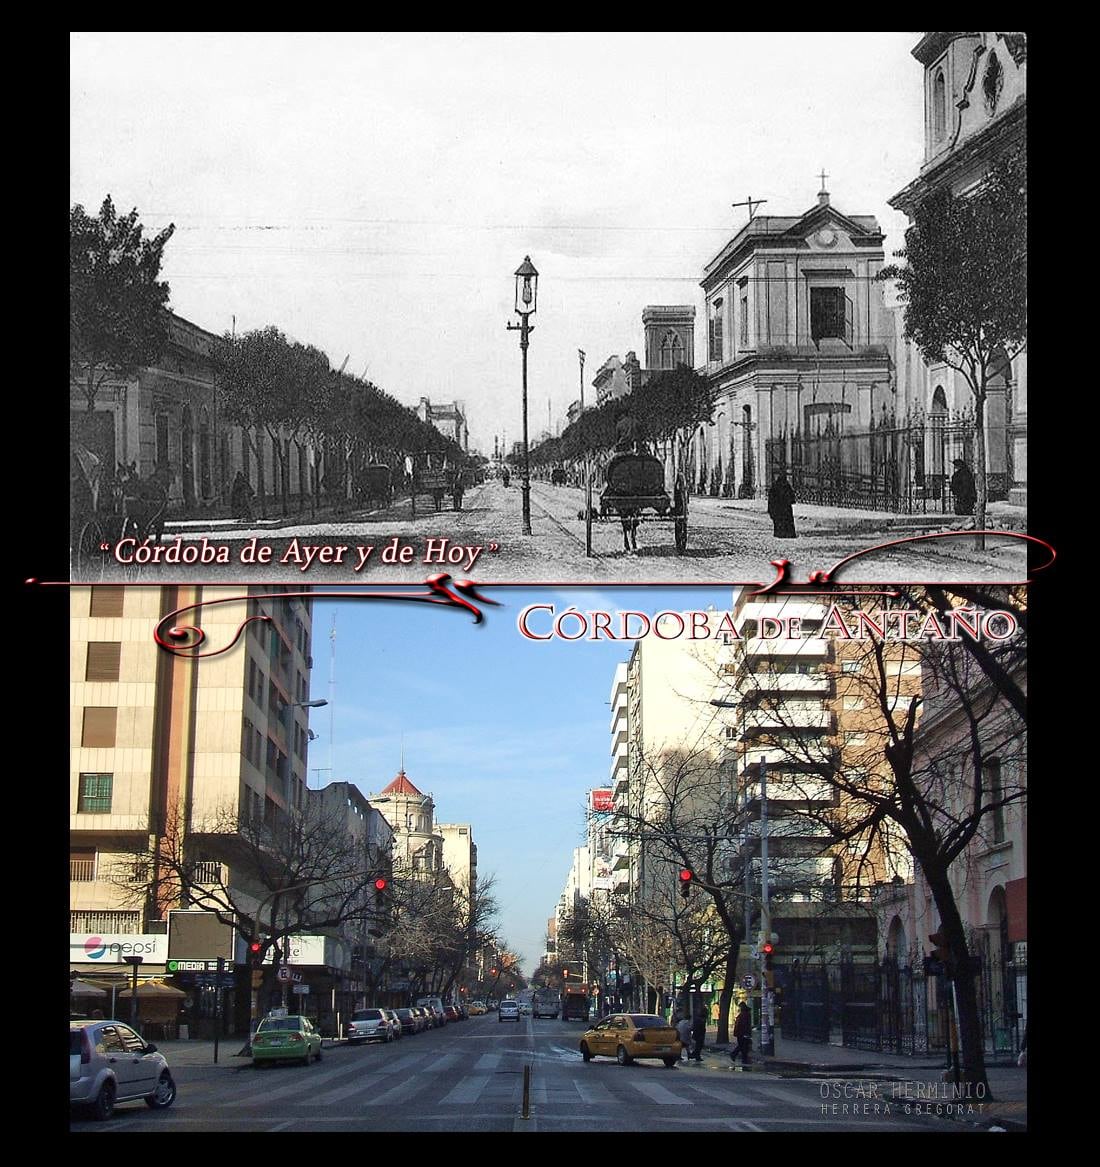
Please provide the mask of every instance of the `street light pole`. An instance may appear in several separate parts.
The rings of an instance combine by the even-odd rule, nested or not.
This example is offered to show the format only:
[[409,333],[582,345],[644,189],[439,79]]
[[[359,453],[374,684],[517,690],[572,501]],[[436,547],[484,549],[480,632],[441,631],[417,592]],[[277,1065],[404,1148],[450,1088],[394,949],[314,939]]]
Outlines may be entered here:
[[760,976],[762,1005],[761,1018],[761,1054],[771,1056],[774,1052],[772,1033],[772,1014],[774,999],[774,991],[767,981],[767,958],[762,945],[771,943],[771,932],[769,886],[767,797],[767,767],[766,758],[761,757],[760,764],[761,844],[761,910]]
[[130,1026],[136,1030],[138,1019],[138,999],[137,995],[138,985],[138,970],[143,961],[143,956],[129,955],[123,958],[124,962],[132,966],[131,1000],[130,1005]]
[[520,324],[507,323],[506,328],[511,331],[519,331],[522,356],[523,465],[522,499],[523,531],[524,535],[531,535],[530,482],[528,418],[528,390],[527,353],[529,345],[529,333],[534,330],[528,319],[536,310],[538,273],[527,255],[524,260],[515,273],[516,283],[515,311],[520,318]]

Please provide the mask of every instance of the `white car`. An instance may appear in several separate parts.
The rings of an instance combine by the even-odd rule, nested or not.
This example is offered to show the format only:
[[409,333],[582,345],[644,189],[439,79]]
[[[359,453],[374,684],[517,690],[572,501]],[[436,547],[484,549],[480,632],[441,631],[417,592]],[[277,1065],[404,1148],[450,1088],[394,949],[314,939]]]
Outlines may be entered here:
[[386,1042],[394,1040],[393,1028],[386,1010],[376,1008],[356,1010],[345,1026],[345,1035],[349,1044],[372,1040]]
[[77,1021],[70,1020],[70,1106],[90,1107],[96,1120],[105,1120],[111,1117],[116,1103],[143,1099],[150,1108],[161,1109],[171,1106],[176,1096],[176,1087],[163,1055],[129,1026],[115,1020]]
[[513,1000],[505,1000],[500,1003],[498,1014],[498,1023],[507,1020],[518,1022],[520,1021],[520,1009],[518,1003]]

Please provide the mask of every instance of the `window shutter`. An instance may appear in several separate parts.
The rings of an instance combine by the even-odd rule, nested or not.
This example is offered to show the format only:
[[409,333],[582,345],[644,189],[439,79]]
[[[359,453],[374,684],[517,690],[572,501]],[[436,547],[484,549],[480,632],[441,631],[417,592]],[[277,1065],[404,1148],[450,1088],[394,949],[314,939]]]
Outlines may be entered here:
[[114,747],[116,734],[117,707],[85,707],[81,745],[85,747]]
[[93,617],[120,617],[123,613],[124,589],[120,587],[97,585],[92,585],[91,592],[89,615]]
[[89,642],[87,648],[86,670],[85,681],[118,681],[120,668],[120,642]]

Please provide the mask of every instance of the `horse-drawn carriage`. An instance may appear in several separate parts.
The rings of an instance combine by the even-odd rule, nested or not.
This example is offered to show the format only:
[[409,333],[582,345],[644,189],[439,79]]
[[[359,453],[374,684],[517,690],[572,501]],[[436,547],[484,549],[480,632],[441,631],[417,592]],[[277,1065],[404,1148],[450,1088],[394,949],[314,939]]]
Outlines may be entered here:
[[361,466],[356,479],[356,489],[359,505],[371,507],[388,507],[392,504],[393,494],[392,472],[388,465],[377,463]]
[[108,471],[103,459],[80,442],[70,441],[70,549],[72,574],[84,575],[92,565],[102,565],[107,554],[122,538],[131,537],[140,542],[150,539],[158,543],[163,530],[168,501],[167,488],[160,476],[141,477],[135,464],[118,466],[114,475]]
[[682,475],[677,476],[671,498],[666,489],[664,464],[649,452],[618,452],[610,461],[605,472],[605,487],[600,497],[598,514],[593,507],[588,516],[590,521],[611,521],[617,518],[622,524],[625,551],[637,551],[637,529],[641,523],[672,522],[676,552],[681,555],[686,551],[689,491]]

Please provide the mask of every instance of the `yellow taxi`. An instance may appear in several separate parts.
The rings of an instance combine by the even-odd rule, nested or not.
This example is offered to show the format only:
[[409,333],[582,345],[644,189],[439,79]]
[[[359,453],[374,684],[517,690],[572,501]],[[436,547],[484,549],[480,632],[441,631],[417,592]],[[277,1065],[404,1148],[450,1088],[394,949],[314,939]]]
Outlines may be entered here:
[[597,1056],[615,1057],[620,1065],[630,1065],[635,1059],[652,1058],[662,1060],[667,1068],[675,1067],[680,1058],[682,1047],[674,1027],[661,1016],[641,1014],[614,1014],[602,1019],[582,1035],[579,1047],[585,1063]]
[[468,1004],[468,1011],[471,1016],[483,1015],[487,1013],[486,1007],[480,1002],[475,1001]]

